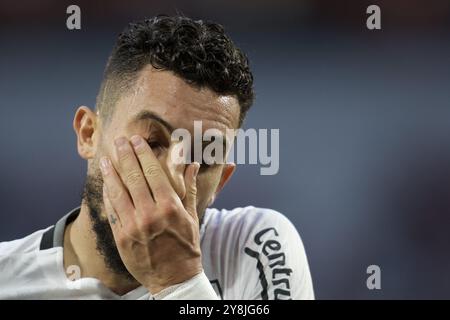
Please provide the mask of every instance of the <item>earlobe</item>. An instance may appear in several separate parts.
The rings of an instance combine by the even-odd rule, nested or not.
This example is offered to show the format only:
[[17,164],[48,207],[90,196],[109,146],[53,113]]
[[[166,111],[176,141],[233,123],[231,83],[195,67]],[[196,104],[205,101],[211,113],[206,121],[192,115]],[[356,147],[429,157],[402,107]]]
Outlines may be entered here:
[[95,153],[95,143],[94,139],[96,131],[97,121],[97,116],[92,110],[85,106],[80,106],[77,110],[74,117],[73,123],[73,127],[75,132],[77,136],[77,147],[79,155],[84,159],[90,159],[94,157]]

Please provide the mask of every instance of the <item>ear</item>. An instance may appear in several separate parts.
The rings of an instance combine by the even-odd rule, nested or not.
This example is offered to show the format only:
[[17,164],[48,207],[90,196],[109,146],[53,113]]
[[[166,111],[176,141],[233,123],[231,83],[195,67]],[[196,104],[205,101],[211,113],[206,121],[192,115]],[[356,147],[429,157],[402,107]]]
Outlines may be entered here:
[[97,115],[92,110],[85,106],[80,106],[77,110],[74,117],[73,123],[73,127],[75,132],[77,136],[77,147],[79,155],[84,159],[90,159],[94,157],[96,149],[97,123]]
[[227,163],[226,165],[225,163],[222,173],[222,175],[216,190],[213,195],[210,199],[207,206],[211,206],[215,200],[217,196],[228,182],[231,177],[233,174],[236,168],[236,164],[234,163]]

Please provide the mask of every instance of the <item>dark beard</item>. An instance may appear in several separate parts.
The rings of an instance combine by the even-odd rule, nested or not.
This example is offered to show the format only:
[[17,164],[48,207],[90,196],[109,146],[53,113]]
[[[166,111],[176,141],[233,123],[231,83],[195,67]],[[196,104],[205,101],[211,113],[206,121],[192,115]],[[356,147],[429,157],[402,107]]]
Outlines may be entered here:
[[134,277],[129,272],[123,262],[118,251],[110,225],[107,219],[101,217],[101,213],[103,206],[103,181],[100,175],[89,175],[88,173],[86,180],[82,197],[87,205],[89,211],[89,215],[92,223],[92,230],[96,236],[96,248],[97,250],[103,258],[108,269],[116,274],[125,278],[129,281],[135,281]]

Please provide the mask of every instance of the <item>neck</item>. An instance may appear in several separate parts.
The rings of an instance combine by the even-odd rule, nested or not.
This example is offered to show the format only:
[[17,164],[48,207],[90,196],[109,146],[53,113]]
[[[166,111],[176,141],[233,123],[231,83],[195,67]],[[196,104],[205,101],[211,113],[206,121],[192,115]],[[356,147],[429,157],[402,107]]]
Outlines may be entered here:
[[140,284],[135,281],[131,282],[126,277],[116,274],[108,269],[104,260],[97,250],[96,245],[96,236],[91,227],[91,220],[89,216],[89,209],[83,201],[78,217],[66,227],[64,234],[64,267],[67,271],[69,266],[74,265],[78,266],[81,270],[81,277],[95,278],[99,280],[107,287],[117,294],[122,295],[138,287]]

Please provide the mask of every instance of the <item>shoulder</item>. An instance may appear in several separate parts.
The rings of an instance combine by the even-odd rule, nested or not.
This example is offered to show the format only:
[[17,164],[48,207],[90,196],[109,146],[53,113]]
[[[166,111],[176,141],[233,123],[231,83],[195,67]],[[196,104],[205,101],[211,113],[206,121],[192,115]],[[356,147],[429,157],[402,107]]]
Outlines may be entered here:
[[206,232],[213,230],[217,232],[239,237],[241,241],[245,242],[257,236],[258,242],[263,239],[264,234],[273,234],[277,236],[299,236],[295,227],[288,218],[281,213],[272,209],[248,206],[246,207],[241,207],[230,210],[224,209],[219,210],[211,208],[206,210],[204,221],[202,228]]
[[50,250],[40,250],[40,245],[42,237],[47,228],[33,233],[20,239],[4,242],[0,242],[0,270],[3,270],[0,274],[0,299],[40,299],[45,295],[45,291],[58,285],[58,262],[61,258],[62,250],[58,251],[54,249]]
[[44,233],[52,227],[48,227],[48,228],[37,231],[29,235],[22,238],[10,241],[0,242],[0,256],[8,256],[16,254],[21,254],[33,252],[38,251],[40,246],[40,242]]
[[204,246],[210,249],[209,254],[214,265],[220,266],[220,270],[227,273],[228,279],[224,279],[224,283],[235,290],[230,297],[240,299],[310,299],[314,297],[310,272],[304,246],[297,229],[286,216],[279,212],[271,209],[250,206],[228,210],[209,209],[205,215],[204,224],[202,225]]

